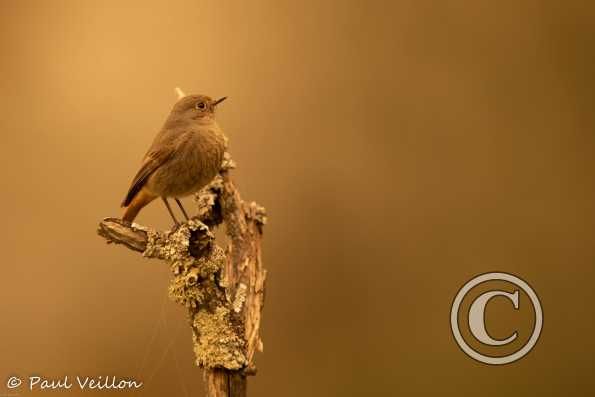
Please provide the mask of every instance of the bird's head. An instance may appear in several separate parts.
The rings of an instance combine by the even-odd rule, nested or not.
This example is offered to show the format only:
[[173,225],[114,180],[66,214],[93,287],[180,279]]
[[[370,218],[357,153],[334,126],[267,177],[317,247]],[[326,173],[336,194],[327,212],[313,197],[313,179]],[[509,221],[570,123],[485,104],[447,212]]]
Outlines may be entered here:
[[228,97],[223,97],[214,101],[210,96],[200,95],[188,95],[179,99],[174,106],[172,112],[172,116],[186,120],[197,120],[213,118],[217,106]]

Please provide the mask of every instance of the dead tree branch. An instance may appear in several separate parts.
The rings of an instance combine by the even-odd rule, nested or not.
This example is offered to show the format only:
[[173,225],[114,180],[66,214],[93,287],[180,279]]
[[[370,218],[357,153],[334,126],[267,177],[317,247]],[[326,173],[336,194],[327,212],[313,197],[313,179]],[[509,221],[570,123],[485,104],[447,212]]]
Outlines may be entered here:
[[[266,221],[265,209],[253,202],[248,204],[242,200],[230,177],[230,170],[235,166],[227,154],[219,175],[206,187],[194,196],[198,207],[198,215],[188,222],[171,231],[159,231],[113,218],[106,218],[99,224],[98,233],[110,243],[120,244],[147,257],[167,261],[173,274],[169,289],[170,298],[188,308],[190,326],[193,331],[193,342],[197,365],[203,368],[209,397],[246,397],[246,376],[255,374],[254,355],[256,351],[262,351],[262,342],[259,335],[261,313],[264,302],[266,272],[263,267],[261,253],[262,228]],[[226,251],[217,245],[211,229],[221,224],[225,224],[228,243]]]

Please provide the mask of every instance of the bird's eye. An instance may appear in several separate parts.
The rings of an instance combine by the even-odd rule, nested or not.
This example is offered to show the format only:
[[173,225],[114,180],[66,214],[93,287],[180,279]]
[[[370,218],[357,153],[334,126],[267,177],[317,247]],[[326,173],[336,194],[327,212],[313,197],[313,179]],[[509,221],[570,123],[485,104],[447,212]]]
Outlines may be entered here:
[[206,106],[204,102],[198,102],[196,105],[196,107],[197,109],[201,109],[202,110],[206,108]]

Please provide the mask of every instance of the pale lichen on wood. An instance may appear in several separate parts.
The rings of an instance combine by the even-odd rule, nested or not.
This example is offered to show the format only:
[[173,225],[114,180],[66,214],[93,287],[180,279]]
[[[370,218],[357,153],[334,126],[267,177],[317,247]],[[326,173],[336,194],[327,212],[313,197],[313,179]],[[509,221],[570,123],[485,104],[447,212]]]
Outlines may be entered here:
[[[99,225],[98,233],[109,242],[122,244],[133,250],[141,252],[145,257],[163,260],[168,263],[173,275],[168,290],[171,299],[187,308],[192,329],[196,364],[206,369],[207,388],[210,396],[245,396],[245,375],[255,374],[254,353],[263,349],[259,333],[261,312],[264,302],[264,288],[266,273],[262,265],[261,252],[262,228],[266,221],[266,211],[255,203],[244,203],[230,178],[229,171],[236,166],[226,153],[220,173],[211,183],[195,195],[195,201],[198,206],[198,215],[172,231],[159,231],[113,218],[106,218]],[[225,223],[228,245],[226,251],[217,245],[211,229],[221,223]]]
[[[229,310],[224,288],[219,283],[226,258],[223,250],[212,242],[214,237],[206,225],[196,220],[190,220],[164,239],[162,234],[149,234],[149,242],[143,255],[151,257],[155,252],[170,264],[170,268],[174,276],[170,282],[169,295],[171,299],[185,306],[189,311],[189,318],[193,332],[194,349],[198,366],[206,368],[223,368],[234,370],[242,369],[246,364],[244,348],[243,330],[239,321],[234,321]],[[196,231],[201,238],[197,240],[197,244],[203,247],[201,256],[195,257],[190,254],[190,239]]]

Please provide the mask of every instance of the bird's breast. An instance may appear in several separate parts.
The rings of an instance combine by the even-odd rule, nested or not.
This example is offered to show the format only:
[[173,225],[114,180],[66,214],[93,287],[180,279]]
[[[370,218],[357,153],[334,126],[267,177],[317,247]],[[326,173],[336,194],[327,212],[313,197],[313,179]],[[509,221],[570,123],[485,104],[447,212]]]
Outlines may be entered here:
[[217,174],[220,169],[226,147],[226,138],[217,126],[207,128],[202,128],[184,133],[177,142],[175,152],[171,159],[156,171],[152,178],[151,186],[159,195],[167,197],[183,197],[194,193],[209,183]]

